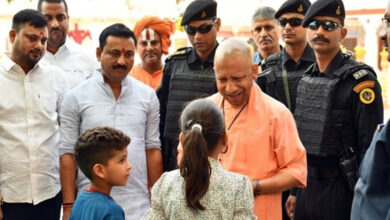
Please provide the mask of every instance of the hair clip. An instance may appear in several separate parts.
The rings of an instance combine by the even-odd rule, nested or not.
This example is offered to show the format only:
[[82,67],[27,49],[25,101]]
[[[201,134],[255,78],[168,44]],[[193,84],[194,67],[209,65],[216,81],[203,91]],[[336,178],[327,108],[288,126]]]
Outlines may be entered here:
[[200,124],[196,123],[192,125],[191,130],[193,130],[197,128],[198,128],[201,133],[202,131],[202,126]]

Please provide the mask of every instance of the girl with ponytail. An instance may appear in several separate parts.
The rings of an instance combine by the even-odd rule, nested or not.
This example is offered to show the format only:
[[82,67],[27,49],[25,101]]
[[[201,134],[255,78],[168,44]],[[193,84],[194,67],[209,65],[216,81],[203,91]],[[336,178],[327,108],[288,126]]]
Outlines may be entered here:
[[142,219],[257,219],[253,214],[253,192],[250,180],[245,176],[224,170],[219,163],[218,158],[220,154],[226,152],[227,148],[227,136],[225,130],[223,115],[216,105],[205,99],[199,99],[189,103],[182,112],[180,119],[180,124],[181,132],[179,136],[178,157],[178,161],[179,169],[163,174],[153,187],[151,199],[152,201],[152,206]]

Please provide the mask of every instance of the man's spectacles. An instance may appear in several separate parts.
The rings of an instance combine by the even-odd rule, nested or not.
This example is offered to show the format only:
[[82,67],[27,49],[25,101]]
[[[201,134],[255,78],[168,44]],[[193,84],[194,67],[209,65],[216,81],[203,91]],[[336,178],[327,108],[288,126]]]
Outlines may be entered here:
[[205,34],[211,31],[211,30],[216,23],[217,19],[214,19],[212,23],[208,24],[204,24],[196,28],[188,25],[187,24],[184,28],[185,32],[190,35],[195,35],[197,31],[198,32],[204,34]]
[[322,26],[324,30],[329,31],[333,31],[337,29],[338,27],[342,27],[342,25],[336,22],[327,20],[319,21],[321,20],[313,20],[309,25],[308,27],[312,30],[316,30],[321,26]]
[[278,21],[279,25],[283,27],[283,28],[288,24],[290,24],[291,27],[297,27],[301,25],[303,20],[304,19],[296,18],[289,18],[291,19],[284,18],[280,18]]

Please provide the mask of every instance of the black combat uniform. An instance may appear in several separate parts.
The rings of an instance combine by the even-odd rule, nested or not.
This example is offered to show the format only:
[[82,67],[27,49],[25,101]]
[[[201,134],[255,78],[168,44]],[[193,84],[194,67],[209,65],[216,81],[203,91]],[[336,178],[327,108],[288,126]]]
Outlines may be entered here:
[[294,115],[301,140],[307,151],[308,173],[307,189],[298,189],[295,216],[295,220],[326,219],[349,219],[353,192],[347,181],[355,181],[344,177],[348,169],[342,165],[345,159],[354,159],[350,165],[354,166],[349,175],[355,173],[371,141],[376,128],[383,120],[383,104],[381,94],[381,89],[374,72],[370,67],[352,60],[346,55],[339,51],[325,71],[321,74],[316,63],[306,72],[307,76],[303,77],[299,84],[295,111]]
[[[304,73],[315,61],[315,56],[313,51],[311,47],[307,45],[300,59],[296,62],[288,56],[284,48],[281,53],[274,54],[268,57],[265,62],[266,67],[264,72],[260,73],[256,82],[261,87],[262,91],[286,105],[290,110],[293,114],[295,108],[295,104],[297,89],[298,84]],[[283,71],[285,71],[285,78],[283,75]]]
[[[160,134],[162,146],[164,170],[169,171],[177,168],[177,161],[176,163],[179,130],[179,118],[185,104],[195,99],[209,96],[217,92],[214,70],[213,71],[214,55],[218,44],[216,41],[216,46],[203,62],[199,58],[195,49],[191,47],[179,49],[176,53],[167,58],[163,73],[163,78],[160,86],[156,92],[160,102]],[[189,4],[184,13],[181,23],[182,27],[186,25],[190,22],[196,20],[211,20],[216,19],[217,2],[213,0],[195,0]],[[197,34],[192,32],[186,32],[192,35]]]
[[164,163],[164,169],[169,171],[174,169],[178,166],[176,161],[179,129],[179,117],[186,103],[197,98],[206,97],[217,92],[213,64],[215,49],[207,58],[204,62],[201,61],[193,48],[184,48],[167,58],[163,73],[163,77],[161,85],[157,92],[160,103],[160,132],[162,136],[162,147]]
[[[339,50],[324,71],[320,72],[317,63],[310,67],[299,83],[294,116],[296,121],[300,138],[307,151],[308,174],[307,185],[306,189],[298,189],[294,216],[294,220],[320,220],[324,219],[339,220],[349,220],[353,195],[353,189],[357,180],[358,167],[372,139],[377,125],[383,122],[383,103],[381,93],[381,88],[371,67],[350,59],[349,55],[344,54]],[[307,27],[313,21],[316,16],[328,16],[338,18],[342,22],[345,18],[345,10],[342,0],[317,0],[310,7],[303,21],[303,26]],[[343,27],[336,27],[335,32]]]
[[[297,88],[298,84],[308,67],[315,63],[315,56],[311,47],[307,44],[301,56],[297,62],[289,57],[285,49],[282,49],[280,53],[270,55],[261,66],[263,71],[258,77],[256,81],[257,83],[264,92],[282,103],[289,108],[292,113],[294,113],[296,100]],[[276,12],[274,18],[278,19],[286,13],[296,13],[304,15],[307,11],[311,4],[309,0],[286,0]],[[282,192],[282,220],[290,220],[285,208],[285,204],[290,194],[290,190]],[[292,190],[292,194],[295,195],[296,189]],[[295,27],[290,25],[292,29]]]

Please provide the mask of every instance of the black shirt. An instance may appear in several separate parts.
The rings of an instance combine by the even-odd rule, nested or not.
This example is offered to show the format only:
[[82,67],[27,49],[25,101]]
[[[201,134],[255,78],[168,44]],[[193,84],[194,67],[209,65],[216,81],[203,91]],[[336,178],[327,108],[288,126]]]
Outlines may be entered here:
[[[296,101],[297,87],[300,80],[303,76],[305,72],[315,61],[315,56],[312,48],[308,45],[307,45],[300,59],[296,62],[290,57],[284,49],[279,53],[272,55],[266,59],[265,63],[265,67],[263,73],[260,73],[258,78],[256,82],[265,93],[276,99],[284,104],[288,107],[288,102],[286,97],[285,86],[283,81],[282,70],[284,66],[287,72],[288,89],[289,93],[291,106],[290,111],[294,113]],[[277,58],[277,61],[273,60]]]
[[[218,41],[216,46],[206,59],[202,62],[197,54],[195,49],[192,47],[180,49],[174,54],[166,59],[165,64],[163,71],[163,76],[162,81],[160,87],[156,90],[160,103],[160,135],[163,136],[164,134],[164,130],[166,115],[166,111],[170,89],[170,82],[174,66],[178,62],[187,62],[190,69],[195,71],[205,68],[214,66],[214,57],[216,49],[218,46]],[[172,56],[180,56],[186,59],[175,59],[171,57]],[[178,120],[173,122],[167,122],[170,123],[178,123]],[[216,86],[215,87],[215,91],[217,91]]]
[[214,65],[214,59],[215,51],[217,47],[215,47],[211,54],[202,62],[196,52],[195,49],[191,48],[190,52],[187,58],[187,62],[190,68],[190,69],[195,70],[200,70],[200,69],[209,67]]
[[185,104],[194,99],[211,95],[217,92],[214,71],[213,71],[215,51],[218,45],[218,42],[217,45],[207,58],[203,61],[200,60],[194,48],[187,48],[180,50],[166,59],[166,63],[163,72],[162,82],[156,93],[160,102],[160,138],[162,142],[162,146],[164,166],[164,170],[171,170],[176,168],[176,152],[179,129],[178,123],[180,114]]
[[[381,88],[374,72],[366,69],[359,73],[352,73],[343,77],[337,85],[332,96],[331,105],[331,109],[340,109],[349,110],[351,113],[350,117],[353,129],[351,132],[355,134],[356,149],[360,160],[368,148],[378,124],[383,123],[383,103],[381,93]],[[349,58],[348,56],[339,51],[324,72],[320,72],[317,64],[310,67],[306,73],[311,77],[322,77],[335,78],[335,71],[339,69]]]

